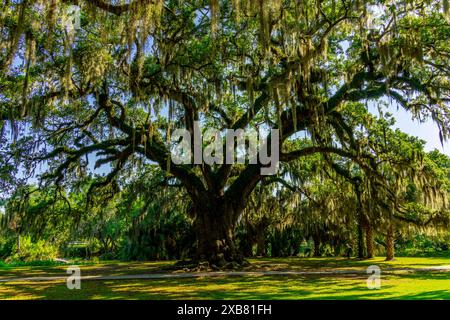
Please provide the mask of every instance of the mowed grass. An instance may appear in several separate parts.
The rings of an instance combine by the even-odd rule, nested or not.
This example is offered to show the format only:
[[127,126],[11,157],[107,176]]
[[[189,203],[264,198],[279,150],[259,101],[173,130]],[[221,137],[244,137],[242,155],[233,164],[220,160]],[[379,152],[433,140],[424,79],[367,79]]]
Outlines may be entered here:
[[82,262],[84,263],[74,262],[68,265],[46,266],[34,266],[12,267],[0,267],[0,278],[14,278],[33,277],[56,276],[62,276],[66,275],[67,267],[70,265],[74,265],[79,266],[82,272],[82,276],[107,275],[128,275],[154,273],[163,273],[170,272],[173,268],[175,261],[163,261],[141,262],[130,262],[107,261],[103,262],[97,263]]
[[[68,290],[65,281],[27,282],[23,281],[0,283],[0,299],[450,299],[450,272],[437,272],[422,271],[415,273],[382,274],[381,288],[373,290],[367,289],[367,275],[339,275],[253,276],[234,276],[179,279],[121,280],[96,281],[90,280],[82,281],[81,290]],[[379,265],[382,271],[387,269],[418,268],[433,266],[450,265],[450,258],[438,257],[434,258],[398,258],[394,262],[385,262],[382,257],[364,261],[335,258],[296,258],[274,259],[251,259],[252,265],[249,270],[306,270],[310,271],[344,269],[364,270],[369,265]],[[174,262],[150,262],[138,263],[112,262],[80,266],[82,275],[113,275],[176,272],[170,269]],[[25,276],[66,275],[64,267],[22,267],[5,270],[0,268],[0,278]]]

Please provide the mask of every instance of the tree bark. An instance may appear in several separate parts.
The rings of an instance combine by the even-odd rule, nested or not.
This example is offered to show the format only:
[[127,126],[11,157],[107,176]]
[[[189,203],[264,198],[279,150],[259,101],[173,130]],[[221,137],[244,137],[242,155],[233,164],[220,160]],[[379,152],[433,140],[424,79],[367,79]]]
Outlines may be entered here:
[[314,248],[313,255],[315,257],[319,257],[321,256],[320,251],[320,239],[318,237],[314,237],[313,240],[314,244]]
[[206,261],[219,267],[223,266],[229,262],[242,262],[243,258],[238,253],[235,246],[235,226],[239,215],[233,208],[233,206],[218,199],[218,201],[211,201],[208,203],[198,204],[195,208],[196,214],[194,222],[194,230],[196,234],[198,246],[196,260],[201,261]]
[[360,259],[364,259],[364,234],[363,230],[364,231],[363,227],[359,221],[358,226],[358,258]]
[[257,233],[257,256],[266,256],[266,248],[265,235],[264,228],[258,228]]
[[364,218],[363,207],[361,197],[361,192],[360,190],[359,183],[355,183],[355,190],[356,192],[358,205],[357,209],[357,213],[358,225],[357,224],[358,231],[357,229],[358,237],[358,258],[360,259],[364,259],[365,255],[364,254],[364,249],[365,245],[364,240]]
[[386,242],[386,261],[390,261],[394,259],[395,250],[394,245],[394,229],[392,225],[393,224],[390,224],[387,231]]
[[367,258],[370,259],[374,257],[374,246],[373,233],[373,229],[369,222],[366,227],[366,244]]

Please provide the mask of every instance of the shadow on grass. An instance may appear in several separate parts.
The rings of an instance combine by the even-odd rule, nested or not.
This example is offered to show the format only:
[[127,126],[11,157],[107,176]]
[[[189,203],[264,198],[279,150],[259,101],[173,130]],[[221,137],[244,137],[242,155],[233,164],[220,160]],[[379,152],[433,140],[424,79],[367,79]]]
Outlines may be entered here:
[[[122,281],[83,281],[81,290],[67,290],[65,283],[60,282],[8,284],[0,288],[0,299],[7,299],[15,298],[22,299],[87,299],[150,299],[154,300],[163,299],[242,299],[249,300],[258,299],[265,300],[288,299],[343,299],[347,300],[362,299],[450,299],[450,293],[447,289],[450,283],[450,274],[408,275],[388,278],[380,290],[368,290],[366,286],[366,279],[362,277],[328,277],[308,276],[234,277],[183,279],[170,279]],[[438,286],[433,289],[421,288],[421,282],[415,287],[402,287],[405,283],[410,285],[422,280],[433,281],[439,281]]]

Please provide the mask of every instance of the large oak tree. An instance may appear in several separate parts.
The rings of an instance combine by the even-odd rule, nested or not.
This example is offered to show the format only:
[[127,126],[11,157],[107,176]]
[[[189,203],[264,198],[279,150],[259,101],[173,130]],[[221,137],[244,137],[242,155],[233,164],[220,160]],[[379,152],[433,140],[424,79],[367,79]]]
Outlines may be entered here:
[[[411,112],[412,117],[423,119],[431,118],[439,125],[442,141],[449,135],[449,80],[450,34],[448,1],[411,0],[307,0],[303,1],[285,0],[138,0],[124,1],[102,0],[1,0],[0,19],[0,91],[0,128],[23,133],[16,146],[22,152],[19,158],[31,171],[36,163],[48,162],[48,171],[41,177],[58,184],[65,184],[86,168],[89,155],[96,154],[96,167],[111,162],[112,168],[102,182],[93,184],[91,190],[113,183],[126,169],[147,161],[158,165],[185,187],[192,201],[198,244],[198,257],[218,264],[238,258],[234,246],[234,228],[252,191],[261,180],[261,164],[179,165],[170,162],[169,133],[178,127],[194,132],[194,121],[200,121],[202,126],[233,129],[253,127],[280,129],[281,162],[287,162],[316,153],[335,155],[349,159],[374,177],[379,177],[376,156],[352,130],[352,114],[344,110],[353,102],[390,102]],[[308,135],[313,143],[298,149],[292,148],[301,132]],[[80,21],[67,14],[70,5],[76,5],[82,10]]]

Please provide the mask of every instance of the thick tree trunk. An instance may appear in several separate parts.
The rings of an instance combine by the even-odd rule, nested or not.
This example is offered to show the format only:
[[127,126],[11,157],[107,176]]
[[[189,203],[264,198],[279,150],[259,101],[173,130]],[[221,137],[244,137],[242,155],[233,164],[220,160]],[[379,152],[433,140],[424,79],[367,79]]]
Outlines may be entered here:
[[393,224],[389,225],[387,232],[386,241],[386,260],[389,261],[393,260],[394,258],[395,249],[394,246],[394,229],[392,225]]
[[221,267],[230,262],[242,262],[242,257],[237,252],[235,246],[235,239],[234,234],[237,216],[231,205],[217,201],[215,207],[210,206],[212,202],[205,205],[210,208],[205,208],[204,204],[196,207],[196,215],[194,223],[194,228],[197,238],[198,244],[196,261],[207,261],[211,264]]
[[373,229],[369,222],[366,227],[366,244],[367,258],[370,259],[374,257],[374,246],[373,233]]

